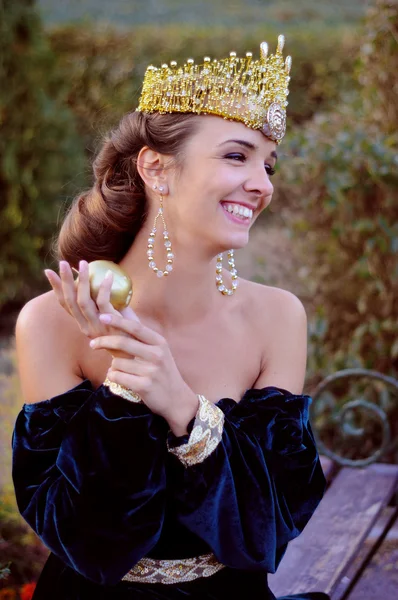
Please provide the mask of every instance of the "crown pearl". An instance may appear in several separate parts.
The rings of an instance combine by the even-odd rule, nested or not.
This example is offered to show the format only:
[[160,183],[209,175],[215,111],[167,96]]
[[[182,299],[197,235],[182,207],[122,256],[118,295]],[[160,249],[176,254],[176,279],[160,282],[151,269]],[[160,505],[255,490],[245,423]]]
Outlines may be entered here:
[[162,64],[162,68],[167,69],[168,68],[168,64],[167,63],[163,63],[165,64]]
[[190,58],[187,60],[187,64],[191,65],[194,64],[194,59]]
[[268,55],[268,46],[267,42],[262,42],[260,45],[260,50],[262,59],[266,59]]
[[285,39],[284,35],[279,35],[278,38],[277,52],[281,53],[283,50],[285,43]]
[[287,74],[289,74],[291,69],[292,64],[292,60],[291,56],[287,56],[286,58],[285,65],[285,70]]
[[236,52],[232,51],[231,53],[230,51],[230,57],[232,58],[236,58]]
[[170,62],[170,66],[172,67],[176,67],[177,66],[177,62],[173,60],[173,61]]
[[206,62],[206,63],[211,61],[211,58],[207,56],[204,57],[204,62]]
[[252,58],[253,55],[252,52],[246,52],[246,57],[248,58]]

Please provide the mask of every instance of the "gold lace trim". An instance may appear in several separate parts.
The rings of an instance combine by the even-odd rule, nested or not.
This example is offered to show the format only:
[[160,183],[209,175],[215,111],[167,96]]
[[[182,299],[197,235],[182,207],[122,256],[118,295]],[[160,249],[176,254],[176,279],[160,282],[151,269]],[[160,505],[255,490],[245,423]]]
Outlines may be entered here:
[[112,393],[121,397],[129,401],[137,403],[143,403],[142,398],[136,393],[126,387],[111,381],[107,377],[102,385],[109,387]]
[[201,577],[209,577],[224,567],[223,563],[218,562],[214,555],[211,553],[196,557],[184,559],[165,560],[153,559],[146,557],[142,558],[122,579],[122,581],[150,583],[175,584],[194,580]]
[[177,447],[170,447],[168,444],[168,451],[177,456],[180,461],[187,467],[203,462],[215,449],[222,439],[224,420],[224,414],[222,410],[209,401],[203,395],[198,395],[199,401],[199,407],[195,418],[194,425],[187,443]]

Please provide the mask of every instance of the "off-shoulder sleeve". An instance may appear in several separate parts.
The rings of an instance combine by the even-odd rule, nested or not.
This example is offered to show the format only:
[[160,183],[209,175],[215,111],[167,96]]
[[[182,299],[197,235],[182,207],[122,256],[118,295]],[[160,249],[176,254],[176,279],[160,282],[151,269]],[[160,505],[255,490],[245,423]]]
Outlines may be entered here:
[[13,435],[13,478],[16,496],[20,512],[48,548],[68,565],[84,576],[98,583],[111,585],[118,582],[125,573],[157,543],[163,522],[165,498],[165,463],[167,424],[144,405],[130,402],[115,395],[105,385],[93,391],[90,381],[86,380],[68,392],[56,397],[34,404],[25,404],[17,418]]
[[228,566],[241,569],[261,569],[271,573],[275,572],[289,541],[298,536],[314,512],[324,493],[325,481],[309,420],[309,406],[312,398],[307,395],[295,395],[283,389],[269,386],[260,390],[249,389],[239,403],[227,398],[221,400],[214,405],[201,401],[197,415],[190,423],[187,436],[176,437],[170,432],[167,437],[173,476],[173,489],[179,521],[209,544],[218,560]]

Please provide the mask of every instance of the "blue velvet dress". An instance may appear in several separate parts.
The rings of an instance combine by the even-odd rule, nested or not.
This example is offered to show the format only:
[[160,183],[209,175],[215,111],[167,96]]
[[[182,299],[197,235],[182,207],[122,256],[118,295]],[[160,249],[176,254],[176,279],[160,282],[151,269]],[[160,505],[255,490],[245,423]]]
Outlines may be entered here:
[[[289,541],[298,536],[310,518],[324,493],[325,481],[308,419],[309,395],[295,395],[277,386],[247,390],[240,402],[225,397],[215,404],[224,414],[222,437],[217,446],[205,460],[187,468],[171,450],[187,442],[194,420],[190,423],[187,436],[174,437],[166,421],[142,404],[132,403],[114,394],[104,384],[95,390],[88,379],[65,393],[35,404],[25,404],[17,418],[13,435],[13,477],[17,501],[21,514],[51,552],[37,585],[33,600],[66,600],[201,599],[221,600],[233,598],[275,599],[267,583],[267,573],[275,572]],[[211,552],[225,567],[211,576],[173,584],[130,582],[121,579],[141,558],[176,559],[193,557]],[[328,596],[311,593],[293,598],[320,599]]]

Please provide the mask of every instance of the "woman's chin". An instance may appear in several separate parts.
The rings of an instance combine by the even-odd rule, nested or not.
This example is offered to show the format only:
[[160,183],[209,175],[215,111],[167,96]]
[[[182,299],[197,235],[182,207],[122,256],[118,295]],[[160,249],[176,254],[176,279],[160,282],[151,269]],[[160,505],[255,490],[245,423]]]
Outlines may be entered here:
[[222,246],[223,248],[222,252],[225,252],[231,249],[237,250],[245,248],[248,244],[249,240],[249,231],[245,231],[235,235],[223,236],[222,239]]

